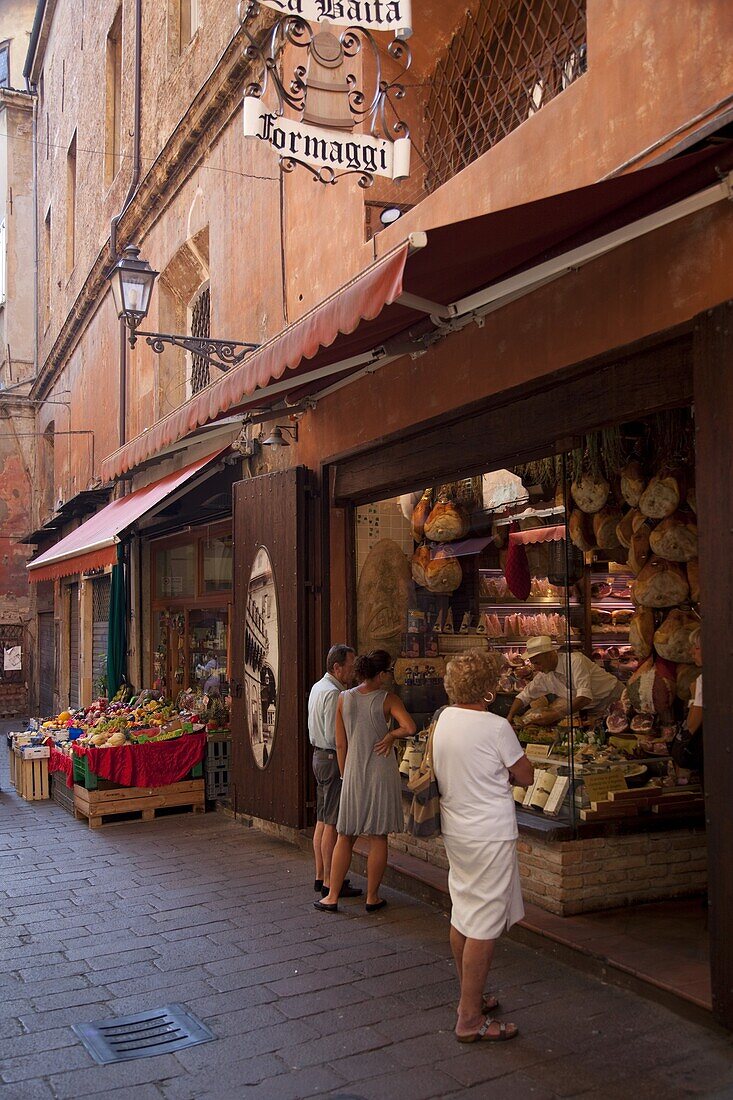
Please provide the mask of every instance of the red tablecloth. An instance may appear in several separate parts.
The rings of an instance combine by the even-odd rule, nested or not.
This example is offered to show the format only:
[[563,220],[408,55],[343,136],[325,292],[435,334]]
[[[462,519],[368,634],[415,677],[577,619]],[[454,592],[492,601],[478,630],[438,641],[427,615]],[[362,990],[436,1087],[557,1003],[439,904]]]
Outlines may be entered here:
[[51,745],[48,766],[49,773],[62,772],[66,774],[66,784],[69,788],[73,787],[73,759]]
[[152,788],[165,786],[183,780],[193,767],[203,761],[206,751],[206,732],[186,734],[177,739],[155,743],[148,743],[110,748],[74,746],[74,753],[87,757],[90,769],[95,775],[123,786]]

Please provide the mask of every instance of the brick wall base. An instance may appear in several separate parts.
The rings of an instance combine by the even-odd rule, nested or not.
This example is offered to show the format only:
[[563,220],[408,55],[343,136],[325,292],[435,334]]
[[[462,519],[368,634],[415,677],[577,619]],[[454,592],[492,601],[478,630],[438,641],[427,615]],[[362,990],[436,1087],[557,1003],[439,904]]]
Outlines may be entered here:
[[[553,913],[563,916],[700,893],[707,889],[707,849],[705,831],[686,828],[663,832],[654,832],[589,839],[551,841],[526,833],[519,835],[518,852],[524,900]],[[390,837],[390,847],[442,869],[449,869],[445,849],[440,838],[421,840],[406,833]]]

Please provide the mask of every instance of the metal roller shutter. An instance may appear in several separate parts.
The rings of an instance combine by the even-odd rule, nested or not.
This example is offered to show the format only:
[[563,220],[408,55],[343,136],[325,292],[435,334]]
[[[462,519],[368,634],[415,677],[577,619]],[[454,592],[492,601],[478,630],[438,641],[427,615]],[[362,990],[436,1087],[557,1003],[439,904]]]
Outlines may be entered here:
[[80,633],[79,610],[79,583],[69,584],[70,612],[69,651],[69,666],[70,670],[69,685],[69,707],[74,708],[79,707],[79,663]]

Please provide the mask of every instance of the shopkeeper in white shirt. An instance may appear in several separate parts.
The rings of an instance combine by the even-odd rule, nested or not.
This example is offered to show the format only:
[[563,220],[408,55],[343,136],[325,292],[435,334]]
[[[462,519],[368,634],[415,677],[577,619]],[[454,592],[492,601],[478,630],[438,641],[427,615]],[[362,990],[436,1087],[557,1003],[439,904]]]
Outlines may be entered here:
[[536,674],[526,688],[519,692],[507,716],[510,723],[536,699],[545,696],[555,696],[554,700],[547,709],[542,711],[535,724],[542,725],[553,725],[571,712],[586,710],[597,716],[601,716],[622,693],[624,684],[581,652],[560,653],[549,636],[539,636],[528,639],[525,656],[536,670]]

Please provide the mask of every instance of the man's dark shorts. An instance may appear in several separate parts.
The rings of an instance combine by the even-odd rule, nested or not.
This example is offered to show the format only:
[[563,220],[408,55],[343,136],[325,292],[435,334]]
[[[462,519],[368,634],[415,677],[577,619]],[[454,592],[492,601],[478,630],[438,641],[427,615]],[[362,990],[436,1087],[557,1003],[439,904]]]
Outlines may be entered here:
[[317,785],[317,808],[316,813],[317,821],[329,825],[336,826],[338,817],[342,783],[335,751],[314,749],[313,760],[313,769]]

